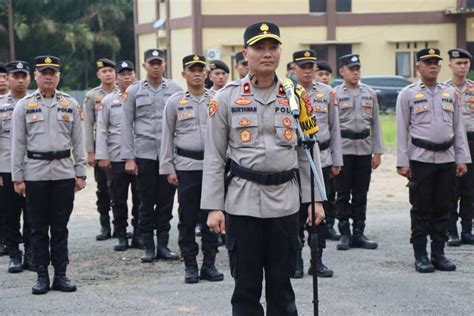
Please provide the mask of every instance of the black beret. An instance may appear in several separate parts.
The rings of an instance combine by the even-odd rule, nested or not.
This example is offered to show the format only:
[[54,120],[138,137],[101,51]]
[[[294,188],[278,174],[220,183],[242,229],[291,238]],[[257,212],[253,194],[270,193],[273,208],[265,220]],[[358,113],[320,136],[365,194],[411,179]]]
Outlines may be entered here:
[[318,61],[317,64],[318,70],[323,71],[329,71],[327,72],[331,73],[333,72],[331,67],[327,61]]
[[458,49],[452,49],[448,51],[448,55],[450,59],[457,58],[463,58],[472,59],[472,54],[468,51],[464,49],[456,48]]
[[116,64],[115,63],[115,62],[107,58],[101,58],[96,61],[97,70],[99,70],[106,67],[110,67],[115,69]]
[[260,23],[253,24],[247,27],[244,33],[244,47],[251,46],[261,40],[266,38],[270,38],[274,39],[280,43],[282,43],[280,36],[280,32],[279,28],[276,24],[269,22],[258,22]]
[[416,52],[417,61],[422,61],[432,59],[442,60],[441,56],[440,55],[440,50],[436,48],[425,48]]
[[219,60],[213,60],[209,62],[210,69],[211,71],[216,69],[220,69],[226,72],[226,73],[230,73],[230,69],[229,68],[223,61]]
[[245,58],[242,52],[237,52],[235,55],[235,59],[237,64],[240,64],[246,62]]
[[186,56],[182,59],[183,69],[188,68],[196,64],[200,64],[201,66],[206,67],[206,60],[204,56],[196,54],[194,54]]
[[50,55],[41,55],[43,56],[39,56],[35,57],[35,68],[40,72],[46,69],[51,69],[57,71],[59,71],[60,67],[60,58]]
[[12,61],[8,62],[6,66],[9,73],[23,72],[28,74],[29,72],[29,66],[28,62],[22,61],[16,60],[18,61]]

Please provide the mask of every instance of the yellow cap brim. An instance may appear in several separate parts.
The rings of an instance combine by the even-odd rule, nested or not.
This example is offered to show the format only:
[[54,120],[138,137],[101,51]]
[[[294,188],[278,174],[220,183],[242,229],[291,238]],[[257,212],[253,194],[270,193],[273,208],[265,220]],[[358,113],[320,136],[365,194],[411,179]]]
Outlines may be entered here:
[[280,36],[279,36],[275,34],[259,34],[249,39],[246,43],[248,46],[252,46],[253,45],[259,41],[264,39],[269,38],[277,40],[281,45],[282,43]]
[[419,60],[431,59],[435,58],[436,59],[443,60],[443,59],[440,55],[434,54],[430,55],[424,55],[419,57]]
[[195,64],[201,64],[205,66],[206,66],[206,62],[198,60],[199,61],[193,61],[195,60],[187,62],[183,65],[186,67],[189,67]]

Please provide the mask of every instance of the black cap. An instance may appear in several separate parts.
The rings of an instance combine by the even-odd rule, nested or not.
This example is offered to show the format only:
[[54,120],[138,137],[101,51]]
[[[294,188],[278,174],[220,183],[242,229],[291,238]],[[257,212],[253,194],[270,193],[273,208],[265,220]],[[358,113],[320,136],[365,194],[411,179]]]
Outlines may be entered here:
[[6,66],[6,64],[2,62],[0,62],[0,73],[6,73],[8,72]]
[[309,63],[316,64],[316,60],[317,60],[315,51],[313,50],[303,50],[301,51],[297,51],[293,53],[293,62],[298,65],[301,66],[301,65]]
[[119,73],[124,70],[129,70],[133,71],[135,70],[134,65],[131,61],[127,60],[123,60],[123,61],[118,62],[115,68],[117,73]]
[[258,22],[260,23],[253,24],[247,27],[244,33],[244,47],[251,46],[263,39],[267,38],[271,38],[281,43],[282,43],[280,36],[280,32],[279,28],[276,24],[269,22]]
[[317,67],[319,71],[329,71],[327,72],[331,73],[333,72],[331,67],[327,61],[318,61],[317,63]]
[[35,57],[35,67],[38,71],[42,72],[42,71],[47,69],[51,69],[55,71],[59,71],[60,67],[60,59],[57,57],[50,55],[41,55],[43,56],[39,56]]
[[292,70],[292,65],[295,63],[292,61],[290,62],[288,62],[286,66],[286,70],[288,71]]
[[222,61],[220,60],[213,60],[209,62],[210,69],[211,71],[216,69],[220,69],[226,72],[227,73],[231,72],[230,71],[229,67]]
[[235,57],[235,60],[237,64],[240,64],[248,62],[246,61],[244,56],[242,52],[237,52],[234,57]]
[[150,49],[145,51],[144,56],[145,62],[148,62],[152,60],[158,59],[164,61],[166,60],[164,51],[159,49],[155,49],[157,48],[153,49]]
[[97,60],[96,63],[97,70],[99,70],[103,68],[110,67],[115,69],[116,66],[115,62],[107,58],[101,58]]
[[448,51],[448,55],[450,59],[459,58],[463,58],[472,59],[472,54],[468,51],[464,49],[456,48],[457,49],[452,49]]
[[16,60],[18,61],[11,61],[6,64],[6,65],[8,72],[8,73],[25,72],[23,73],[29,74],[29,66],[28,62],[22,61]]
[[206,61],[205,57],[201,55],[193,54],[194,55],[190,55],[186,56],[182,59],[183,69],[192,67],[192,66],[196,64],[200,64],[202,67],[206,67]]
[[442,58],[440,55],[440,50],[436,48],[425,48],[416,52],[417,61],[424,61],[432,59],[442,60]]
[[361,66],[360,58],[358,54],[346,54],[348,55],[341,56],[339,59],[339,61],[340,67],[345,66],[350,67],[348,68],[355,66]]

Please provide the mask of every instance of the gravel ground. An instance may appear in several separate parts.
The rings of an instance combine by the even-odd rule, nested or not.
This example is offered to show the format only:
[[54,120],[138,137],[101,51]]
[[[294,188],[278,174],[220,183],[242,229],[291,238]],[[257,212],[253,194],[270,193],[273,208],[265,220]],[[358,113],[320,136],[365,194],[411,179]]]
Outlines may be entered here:
[[[51,292],[42,296],[34,296],[29,293],[36,277],[31,271],[15,275],[6,273],[8,258],[0,257],[0,266],[3,271],[0,275],[0,315],[7,315],[67,314],[82,315],[115,315],[119,314],[160,315],[231,315],[230,299],[233,288],[233,281],[229,274],[227,254],[223,247],[218,255],[217,265],[225,274],[225,281],[216,283],[204,282],[186,286],[183,281],[183,263],[158,261],[152,264],[140,264],[141,251],[133,249],[119,254],[112,250],[115,240],[97,242],[94,237],[99,227],[97,214],[94,208],[95,198],[93,181],[89,179],[88,188],[76,196],[75,208],[70,224],[70,257],[69,276],[78,284],[78,291],[74,293]],[[379,242],[379,249],[373,251],[356,249],[344,252],[336,251],[334,242],[329,241],[324,256],[325,263],[336,272],[332,279],[319,279],[320,315],[473,315],[474,271],[474,245],[446,249],[447,256],[458,265],[457,272],[437,272],[423,275],[415,272],[411,247],[409,243],[409,207],[407,200],[406,181],[395,174],[395,159],[393,155],[386,154],[381,168],[374,173],[369,196],[367,235]],[[312,315],[312,278],[306,275],[303,279],[293,280],[299,315]],[[171,234],[171,248],[177,252],[176,216]],[[309,261],[309,251],[306,247],[304,254],[306,269]]]

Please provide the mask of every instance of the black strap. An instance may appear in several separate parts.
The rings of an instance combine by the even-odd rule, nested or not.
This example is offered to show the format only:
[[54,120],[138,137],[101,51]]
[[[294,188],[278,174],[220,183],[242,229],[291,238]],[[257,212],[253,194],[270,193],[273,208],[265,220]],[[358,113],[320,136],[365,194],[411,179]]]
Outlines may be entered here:
[[176,149],[176,153],[181,156],[193,159],[202,161],[204,158],[204,151],[193,151],[184,149],[177,147]]
[[61,159],[68,158],[72,155],[71,154],[70,150],[66,150],[62,151],[58,151],[44,152],[39,152],[27,151],[27,156],[29,159],[44,160],[52,161],[53,160],[57,160]]
[[297,177],[298,169],[294,169],[281,172],[272,173],[268,173],[256,171],[243,167],[239,165],[233,161],[231,161],[230,166],[230,173],[235,176],[240,178],[264,185],[280,185],[284,183],[288,182]]
[[352,130],[341,130],[341,137],[344,138],[352,139],[353,140],[364,139],[370,136],[370,129],[366,129],[360,132],[356,132]]
[[426,149],[432,151],[445,151],[452,147],[454,143],[454,138],[453,136],[450,140],[443,143],[435,143],[427,140],[416,138],[412,138],[412,144],[418,147]]
[[319,142],[318,140],[318,143],[320,151],[323,151],[329,148],[330,144],[330,139],[328,140],[323,142]]
[[467,137],[468,141],[474,141],[474,132],[467,132]]

